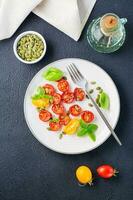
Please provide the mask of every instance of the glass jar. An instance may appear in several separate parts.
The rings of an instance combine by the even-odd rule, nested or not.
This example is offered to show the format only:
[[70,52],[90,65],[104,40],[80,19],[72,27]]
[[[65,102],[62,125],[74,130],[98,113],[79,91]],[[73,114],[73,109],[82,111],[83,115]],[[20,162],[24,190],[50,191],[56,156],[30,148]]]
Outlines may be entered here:
[[119,49],[123,44],[125,40],[126,34],[124,25],[127,21],[127,19],[126,18],[122,18],[120,19],[116,14],[112,13],[108,13],[103,16],[93,20],[89,26],[87,32],[87,39],[92,48],[99,52],[104,53],[110,53],[115,51]]

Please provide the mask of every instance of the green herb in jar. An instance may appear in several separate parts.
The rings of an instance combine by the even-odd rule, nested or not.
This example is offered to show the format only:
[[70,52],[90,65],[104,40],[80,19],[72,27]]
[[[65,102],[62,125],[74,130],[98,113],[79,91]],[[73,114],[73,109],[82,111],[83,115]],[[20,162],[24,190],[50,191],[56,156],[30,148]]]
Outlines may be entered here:
[[35,34],[28,34],[24,36],[18,41],[17,46],[17,52],[20,57],[21,58],[26,61],[34,61],[41,57],[42,54],[44,50],[44,44],[41,38]]

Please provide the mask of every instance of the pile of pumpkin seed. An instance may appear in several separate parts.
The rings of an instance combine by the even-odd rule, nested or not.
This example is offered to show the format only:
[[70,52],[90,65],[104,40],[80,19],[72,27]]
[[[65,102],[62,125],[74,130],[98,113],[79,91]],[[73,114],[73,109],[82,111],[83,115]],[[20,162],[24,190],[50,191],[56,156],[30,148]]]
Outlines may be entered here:
[[44,50],[44,44],[41,38],[34,34],[28,34],[24,36],[18,41],[17,46],[17,52],[20,57],[21,58],[26,61],[34,61],[41,57],[42,54]]

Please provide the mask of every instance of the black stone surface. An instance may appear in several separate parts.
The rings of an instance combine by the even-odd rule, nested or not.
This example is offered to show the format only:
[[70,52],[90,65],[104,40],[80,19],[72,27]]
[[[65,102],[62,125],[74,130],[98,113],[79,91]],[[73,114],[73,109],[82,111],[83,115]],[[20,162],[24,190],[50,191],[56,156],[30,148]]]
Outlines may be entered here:
[[[76,42],[47,23],[43,20],[31,13],[19,28],[13,37],[4,41],[0,42],[0,200],[82,200],[131,200],[133,197],[133,94],[132,90],[133,82],[133,1],[129,0],[98,0],[96,5],[90,17],[79,42]],[[26,124],[23,113],[23,101],[25,92],[28,85],[33,76],[45,65],[56,60],[69,57],[77,57],[89,60],[99,65],[110,74],[117,86],[121,97],[121,113],[119,123],[115,129],[123,144],[120,148],[111,136],[102,146],[91,152],[85,154],[72,156],[64,155],[53,152],[40,144],[33,136],[30,132]],[[88,44],[86,40],[86,33],[87,27],[92,19],[108,12],[113,12],[117,14],[121,17],[125,17],[129,20],[126,25],[127,35],[126,41],[124,45],[118,52],[107,55],[95,52]],[[12,48],[14,40],[18,34],[27,30],[34,30],[39,32],[45,36],[48,46],[46,57],[40,63],[30,66],[19,62],[14,56]],[[116,167],[120,172],[119,177],[109,180],[105,180],[98,178],[95,179],[93,187],[79,187],[74,176],[75,169],[78,165],[87,164],[92,168],[96,177],[96,167],[104,163],[109,163]]]

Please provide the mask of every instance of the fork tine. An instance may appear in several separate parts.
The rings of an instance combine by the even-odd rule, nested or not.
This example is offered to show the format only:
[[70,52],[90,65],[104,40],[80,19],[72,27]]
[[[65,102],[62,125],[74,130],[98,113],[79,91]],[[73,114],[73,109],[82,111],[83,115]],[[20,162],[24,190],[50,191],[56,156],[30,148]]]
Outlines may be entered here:
[[73,76],[73,72],[71,72],[70,67],[69,65],[67,68],[67,69],[70,76],[74,83],[76,83],[75,77]]
[[80,80],[80,79],[78,75],[76,74],[75,69],[74,69],[72,64],[69,65],[72,72],[77,82],[78,81]]
[[77,81],[80,81],[81,79],[81,78],[78,74],[73,65],[74,64],[70,64],[72,70],[74,75],[75,75]]
[[85,78],[83,76],[74,63],[72,63],[73,66],[82,79]]

